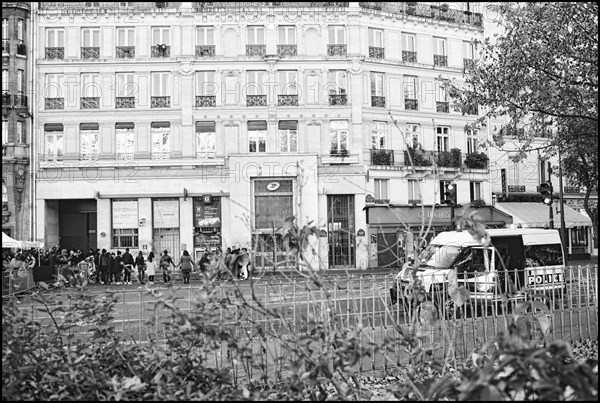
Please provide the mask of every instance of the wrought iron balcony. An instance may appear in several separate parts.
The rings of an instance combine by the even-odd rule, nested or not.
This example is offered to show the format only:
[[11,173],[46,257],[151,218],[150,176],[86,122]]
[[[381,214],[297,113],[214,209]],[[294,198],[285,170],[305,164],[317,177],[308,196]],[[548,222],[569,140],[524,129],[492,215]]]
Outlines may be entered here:
[[81,47],[81,58],[84,59],[99,59],[100,57],[100,47]]
[[277,45],[277,53],[279,57],[293,56],[297,56],[297,45]]
[[198,57],[214,57],[215,55],[215,45],[197,45],[195,48],[195,56]]
[[246,56],[256,56],[261,57],[265,56],[266,52],[266,45],[246,45]]
[[392,166],[394,165],[394,154],[393,150],[381,149],[370,149],[371,159],[371,165],[375,165]]
[[154,159],[170,159],[170,153],[168,152],[152,152],[151,158]]
[[371,106],[374,107],[385,107],[385,97],[381,96],[379,96],[371,95]]
[[135,97],[116,97],[115,103],[115,107],[119,109],[124,108],[135,108]]
[[278,106],[298,106],[298,95],[278,95]]
[[64,47],[46,47],[45,50],[45,59],[48,60],[63,60],[64,58]]
[[196,96],[196,107],[215,107],[216,105],[216,96],[212,95],[210,96]]
[[8,93],[3,93],[2,96],[2,106],[5,107],[11,107],[12,105],[12,95]]
[[48,110],[59,110],[64,109],[64,98],[45,98],[45,109]]
[[447,62],[447,56],[443,55],[434,55],[434,66],[445,67],[447,67],[448,63]]
[[127,153],[117,152],[115,156],[117,160],[133,160],[134,158],[134,153]]
[[92,152],[90,153],[81,153],[79,159],[82,161],[98,160],[99,154],[96,152]]
[[345,148],[341,147],[343,148],[332,148],[330,151],[330,156],[335,157],[348,157],[349,155],[349,151]]
[[329,105],[347,105],[347,94],[330,94],[329,97]]
[[247,103],[246,101],[247,106],[267,106],[267,95],[247,95],[246,99]]
[[99,109],[99,102],[100,98],[98,97],[81,97],[80,100],[80,108],[83,109]]
[[151,46],[151,57],[155,58],[160,57],[170,57],[170,46],[164,45],[153,45],[155,46]]
[[414,2],[359,2],[360,7],[365,10],[378,10],[375,12],[384,12],[392,14],[404,15],[428,18],[462,24],[462,23],[472,25],[481,28],[483,24],[482,14],[458,10],[442,8],[438,6]]
[[9,54],[10,52],[10,43],[8,39],[3,39],[2,42],[2,53],[5,54]]
[[447,102],[436,102],[436,111],[440,113],[449,113],[449,103]]
[[384,48],[380,47],[377,47],[369,46],[369,57],[371,58],[380,59],[384,59]]
[[405,99],[405,110],[418,110],[418,103],[417,99]]
[[19,107],[27,107],[28,105],[28,99],[26,95],[20,94],[16,94],[14,97],[14,106]]
[[328,52],[328,56],[346,56],[347,54],[347,45],[345,44],[328,44],[327,46]]
[[151,108],[170,108],[170,96],[151,96]]
[[408,150],[404,151],[404,166],[412,166],[413,163],[415,167],[428,167],[433,165],[432,159],[433,157],[433,153],[434,152],[417,148],[416,149],[408,147]]
[[117,46],[116,49],[116,57],[119,58],[135,58],[135,46]]
[[475,63],[473,59],[465,59],[467,58],[463,59],[463,67],[465,72],[473,69],[475,65]]
[[19,41],[17,44],[17,55],[27,56],[27,48],[26,44],[22,41]]
[[2,56],[2,65],[8,65],[9,63],[9,56]]
[[434,156],[436,163],[439,167],[452,168],[460,168],[462,163],[462,159],[460,150],[456,149],[450,151],[438,151],[434,152]]
[[402,51],[402,60],[405,62],[416,63],[417,61],[417,52],[415,51]]

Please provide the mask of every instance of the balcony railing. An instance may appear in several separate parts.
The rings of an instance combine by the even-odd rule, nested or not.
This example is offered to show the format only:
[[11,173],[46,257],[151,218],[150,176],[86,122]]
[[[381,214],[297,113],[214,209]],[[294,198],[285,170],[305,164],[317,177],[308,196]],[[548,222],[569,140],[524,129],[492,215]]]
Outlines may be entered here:
[[20,40],[17,44],[17,55],[27,56],[27,48],[26,44],[21,41]]
[[8,39],[3,39],[2,42],[2,53],[5,54],[9,54],[10,52],[10,43]]
[[94,160],[92,161],[98,160],[99,156],[99,155],[96,151],[96,153],[91,152],[93,153],[81,153],[79,159],[82,161],[87,161]]
[[371,165],[394,166],[394,154],[393,150],[381,149],[370,149],[371,159]]
[[418,110],[418,103],[417,99],[405,99],[405,110]]
[[460,168],[462,163],[461,152],[457,149],[450,151],[438,151],[434,152],[434,155],[436,163],[439,167],[452,168]]
[[4,65],[8,65],[9,63],[9,56],[3,55],[2,58],[2,63],[3,67]]
[[347,94],[330,94],[329,97],[329,105],[347,105]]
[[277,53],[279,57],[297,56],[297,45],[293,44],[295,45],[277,45]]
[[100,57],[100,47],[81,47],[81,58],[84,59],[99,59]]
[[416,63],[417,61],[417,52],[415,51],[402,51],[402,60],[405,62]]
[[440,113],[449,113],[449,103],[447,102],[436,102],[436,111]]
[[298,106],[298,95],[278,95],[278,106]]
[[152,58],[165,57],[170,57],[170,46],[164,45],[153,45],[155,46],[151,46],[151,56]]
[[46,47],[45,50],[45,59],[48,60],[63,60],[64,58],[64,47]]
[[154,160],[169,159],[170,159],[170,152],[152,152],[151,158]]
[[28,99],[26,95],[20,94],[16,94],[14,97],[14,106],[19,107],[27,107],[28,105]]
[[2,106],[5,107],[11,107],[12,105],[12,95],[8,93],[2,93]]
[[385,107],[386,102],[385,101],[385,97],[383,96],[379,96],[371,95],[371,106],[374,107]]
[[448,63],[447,60],[447,56],[443,55],[434,55],[434,66],[445,67],[447,67]]
[[170,108],[170,96],[151,96],[151,108]]
[[332,148],[330,151],[330,156],[333,157],[340,157],[342,158],[347,157],[350,155],[348,150],[345,148]]
[[385,12],[393,14],[404,15],[428,18],[462,24],[466,24],[481,28],[483,27],[483,21],[482,14],[459,10],[449,9],[445,10],[437,6],[414,2],[359,2],[360,7],[366,10],[377,10],[377,12]]
[[134,153],[126,153],[118,152],[115,154],[115,158],[118,160],[133,160],[134,158]]
[[413,163],[415,167],[428,167],[433,165],[432,159],[433,157],[433,152],[428,150],[408,148],[408,150],[404,151],[404,166],[412,166]]
[[266,45],[246,45],[246,56],[256,56],[261,57],[265,56],[266,52]]
[[116,57],[125,59],[128,58],[135,58],[135,46],[117,46],[116,49]]
[[145,10],[168,9],[177,9],[181,7],[182,3],[180,2],[67,2],[63,3],[59,2],[41,2],[39,8],[41,10],[59,10],[63,11],[68,10],[98,9],[117,10],[121,9],[126,10]]
[[216,48],[215,45],[197,45],[195,48],[195,56],[198,57],[214,57]]
[[45,109],[48,110],[59,110],[64,109],[64,98],[45,98]]
[[265,95],[247,95],[246,100],[247,107],[248,106],[267,106],[267,96]]
[[100,98],[98,97],[81,97],[80,100],[80,109],[99,109],[99,102]]
[[465,72],[473,69],[475,65],[475,63],[473,59],[465,59],[467,58],[463,59],[463,67]]
[[212,95],[210,96],[196,96],[196,102],[195,106],[198,107],[216,107],[216,96]]
[[347,45],[345,44],[328,44],[327,46],[328,52],[328,56],[346,56],[347,54]]
[[380,47],[377,47],[369,46],[369,57],[371,58],[380,59],[384,59],[384,48]]
[[116,97],[115,103],[115,107],[118,109],[127,108],[135,108],[135,97]]

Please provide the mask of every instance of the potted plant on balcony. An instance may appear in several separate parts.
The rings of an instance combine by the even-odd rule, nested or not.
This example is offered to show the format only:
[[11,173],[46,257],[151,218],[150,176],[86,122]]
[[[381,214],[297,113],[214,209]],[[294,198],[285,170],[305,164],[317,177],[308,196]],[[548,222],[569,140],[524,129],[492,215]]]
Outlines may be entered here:
[[482,152],[478,153],[474,152],[475,153],[470,153],[466,155],[465,162],[465,166],[470,169],[486,169],[488,162],[488,157],[486,153]]
[[450,159],[450,167],[459,168],[460,168],[461,162],[461,150],[458,148],[453,148],[449,151],[451,152]]
[[389,151],[387,150],[381,149],[377,149],[373,148],[372,151],[372,164],[375,165],[384,165],[388,166],[392,165],[391,162],[391,155]]
[[[429,157],[429,154],[420,148],[416,148],[408,147],[407,151],[411,158],[412,162],[415,167],[424,167],[431,166],[432,162]],[[407,164],[411,164],[409,160],[406,160]]]

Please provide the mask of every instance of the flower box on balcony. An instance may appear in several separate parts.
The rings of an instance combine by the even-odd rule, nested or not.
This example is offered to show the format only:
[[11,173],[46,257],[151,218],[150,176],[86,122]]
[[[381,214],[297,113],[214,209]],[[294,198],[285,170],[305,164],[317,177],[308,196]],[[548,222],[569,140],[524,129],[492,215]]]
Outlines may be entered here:
[[468,153],[465,158],[465,166],[469,169],[486,169],[488,166],[488,161],[489,159],[486,153],[482,152],[478,153]]
[[393,150],[379,149],[371,149],[371,165],[390,166],[394,165],[394,157]]

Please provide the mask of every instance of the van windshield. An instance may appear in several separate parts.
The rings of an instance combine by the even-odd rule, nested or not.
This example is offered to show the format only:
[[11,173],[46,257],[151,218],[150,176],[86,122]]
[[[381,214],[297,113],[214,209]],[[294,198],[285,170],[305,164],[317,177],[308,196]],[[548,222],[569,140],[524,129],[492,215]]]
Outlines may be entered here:
[[460,248],[455,245],[443,245],[429,244],[422,253],[421,258],[421,265],[437,268],[449,268],[460,252]]

